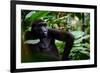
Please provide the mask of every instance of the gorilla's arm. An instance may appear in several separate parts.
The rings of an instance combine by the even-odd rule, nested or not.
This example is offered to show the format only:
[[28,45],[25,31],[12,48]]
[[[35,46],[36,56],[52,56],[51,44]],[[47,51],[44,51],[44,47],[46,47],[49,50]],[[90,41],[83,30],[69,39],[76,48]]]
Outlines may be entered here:
[[48,29],[49,36],[53,37],[55,39],[66,42],[65,45],[64,52],[63,53],[62,60],[68,60],[68,58],[70,51],[72,48],[74,40],[74,36],[69,32],[62,31],[54,29]]

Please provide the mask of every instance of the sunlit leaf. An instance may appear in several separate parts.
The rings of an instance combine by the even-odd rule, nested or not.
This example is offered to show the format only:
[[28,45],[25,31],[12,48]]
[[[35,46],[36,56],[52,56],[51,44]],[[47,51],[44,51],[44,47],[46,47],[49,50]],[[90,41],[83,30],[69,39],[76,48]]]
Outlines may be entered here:
[[70,32],[73,34],[76,39],[82,37],[85,33],[81,31],[72,31],[74,32]]
[[26,15],[25,19],[26,23],[28,20],[31,24],[32,21],[38,20],[36,19],[41,19],[42,17],[47,15],[49,12],[40,11],[38,12],[32,11]]
[[85,35],[87,36],[82,37],[77,40],[76,39],[74,43],[78,43],[82,42],[83,39],[86,39],[90,37],[90,35]]

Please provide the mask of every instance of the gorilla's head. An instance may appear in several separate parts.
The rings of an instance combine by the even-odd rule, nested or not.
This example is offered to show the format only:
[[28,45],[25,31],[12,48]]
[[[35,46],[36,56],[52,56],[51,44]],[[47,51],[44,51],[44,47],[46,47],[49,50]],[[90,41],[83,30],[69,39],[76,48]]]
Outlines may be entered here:
[[37,20],[33,22],[32,23],[32,29],[31,30],[33,34],[34,35],[39,38],[43,38],[47,37],[48,33],[48,29],[45,27],[47,26],[46,22],[42,21],[44,20],[38,19],[40,20]]

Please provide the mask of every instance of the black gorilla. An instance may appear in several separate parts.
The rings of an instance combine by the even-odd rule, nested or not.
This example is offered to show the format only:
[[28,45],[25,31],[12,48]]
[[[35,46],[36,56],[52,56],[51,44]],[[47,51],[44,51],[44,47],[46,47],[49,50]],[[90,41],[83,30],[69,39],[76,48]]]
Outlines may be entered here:
[[[50,29],[46,28],[46,23],[42,20],[38,20],[32,23],[32,28],[30,32],[26,32],[25,37],[26,43],[23,43],[28,45],[28,50],[30,50],[30,54],[31,58],[30,60],[25,60],[27,61],[31,61],[31,62],[35,61],[37,62],[41,61],[39,62],[44,61],[54,61],[65,60],[69,60],[68,56],[72,47],[74,39],[73,35],[69,32],[65,32],[58,30],[54,29]],[[66,42],[63,54],[64,55],[60,56],[59,52],[55,44],[55,39],[60,40]],[[34,41],[38,41],[34,43],[27,43],[29,42],[26,42],[30,40],[34,42]]]

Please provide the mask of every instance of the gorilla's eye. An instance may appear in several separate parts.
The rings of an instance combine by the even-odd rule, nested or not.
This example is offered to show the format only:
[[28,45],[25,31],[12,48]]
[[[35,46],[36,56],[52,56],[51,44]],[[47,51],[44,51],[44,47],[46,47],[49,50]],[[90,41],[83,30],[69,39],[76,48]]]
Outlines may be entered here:
[[38,22],[39,26],[47,26],[45,22],[39,22],[39,24]]
[[47,26],[46,22],[45,24],[44,22],[43,26]]

